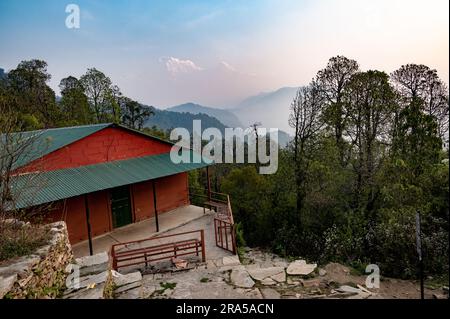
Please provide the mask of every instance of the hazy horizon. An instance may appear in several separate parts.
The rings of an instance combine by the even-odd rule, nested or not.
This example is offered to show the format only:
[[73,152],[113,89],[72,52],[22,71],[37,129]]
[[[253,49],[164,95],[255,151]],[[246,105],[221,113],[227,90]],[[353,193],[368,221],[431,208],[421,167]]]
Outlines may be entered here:
[[[248,97],[286,87],[295,87],[307,84],[332,56],[343,55],[358,61],[362,70],[377,69],[389,73],[407,63],[425,64],[437,70],[440,77],[449,84],[449,29],[449,0],[434,0],[426,2],[415,0],[383,0],[375,2],[353,0],[335,1],[253,0],[244,2],[191,0],[180,3],[176,1],[68,1],[45,0],[29,2],[25,7],[21,1],[0,1],[0,67],[7,71],[16,67],[20,61],[35,58],[48,61],[48,70],[52,77],[50,85],[58,95],[59,80],[70,75],[80,77],[89,67],[95,67],[108,75],[124,94],[142,103],[163,108],[189,102],[215,107],[231,107]],[[70,3],[78,4],[81,10],[81,29],[67,29],[65,6]]]

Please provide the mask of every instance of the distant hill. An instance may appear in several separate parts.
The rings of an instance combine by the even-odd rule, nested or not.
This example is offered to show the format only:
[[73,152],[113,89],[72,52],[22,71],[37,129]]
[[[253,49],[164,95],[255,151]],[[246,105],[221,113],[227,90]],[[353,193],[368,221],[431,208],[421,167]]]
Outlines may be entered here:
[[4,78],[6,75],[6,73],[5,73],[3,68],[0,68],[0,79]]
[[272,92],[263,93],[247,98],[234,108],[230,110],[234,113],[245,126],[251,125],[252,123],[261,122],[263,127],[270,128],[276,128],[288,132],[292,132],[292,128],[290,128],[288,122],[290,111],[290,106],[298,88],[296,87],[284,87]]
[[186,112],[178,112],[163,110],[156,108],[152,108],[155,114],[149,118],[145,124],[146,127],[150,127],[155,126],[161,129],[166,130],[170,130],[174,128],[185,128],[192,133],[193,120],[201,119],[202,129],[210,127],[214,127],[219,129],[223,134],[225,130],[225,125],[215,118],[205,114],[194,114]]
[[202,113],[208,115],[217,119],[226,126],[231,128],[238,127],[242,127],[243,125],[239,120],[237,116],[231,112],[227,110],[214,108],[192,103],[187,103],[175,106],[174,106],[167,109],[167,111],[180,112],[185,112],[193,114],[198,114]]

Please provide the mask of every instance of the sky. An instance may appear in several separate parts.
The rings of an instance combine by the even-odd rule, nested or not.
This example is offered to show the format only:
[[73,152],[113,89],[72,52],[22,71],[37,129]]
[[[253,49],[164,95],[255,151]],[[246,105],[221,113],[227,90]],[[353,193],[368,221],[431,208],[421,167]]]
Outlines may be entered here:
[[[362,70],[377,69],[390,73],[406,63],[424,64],[438,71],[439,76],[449,84],[449,0],[248,0],[244,1],[218,0],[153,1],[133,0],[0,0],[0,67],[7,71],[16,67],[19,61],[36,58],[46,60],[52,78],[49,84],[59,94],[58,81],[70,75],[80,77],[90,66],[102,70],[128,96],[142,103],[163,108],[188,102],[217,107],[232,107],[245,98],[263,92],[273,91],[281,87],[306,85],[332,56],[343,55],[358,61]],[[67,28],[65,22],[68,15],[65,11],[67,4],[77,4],[81,11],[80,28]]]

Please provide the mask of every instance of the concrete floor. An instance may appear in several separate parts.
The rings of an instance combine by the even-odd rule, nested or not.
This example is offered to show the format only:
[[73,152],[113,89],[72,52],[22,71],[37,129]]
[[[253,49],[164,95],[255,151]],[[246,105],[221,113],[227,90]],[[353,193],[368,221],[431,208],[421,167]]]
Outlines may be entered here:
[[[214,212],[209,210],[204,214],[202,207],[190,205],[188,206],[180,207],[172,211],[159,215],[159,222],[160,232],[156,232],[156,228],[155,219],[153,218],[116,229],[111,232],[95,238],[93,238],[93,246],[94,254],[99,253],[104,251],[109,252],[112,245],[120,243],[149,238],[159,235],[167,235],[190,231],[203,229],[205,234],[205,248],[207,260],[219,258],[232,255],[232,253],[220,248],[215,245],[214,222]],[[75,257],[79,257],[89,255],[89,249],[88,240],[71,246]],[[189,239],[199,235],[197,234],[191,234],[165,239],[159,239],[151,242],[152,245],[156,245],[169,242],[172,240],[178,240]]]

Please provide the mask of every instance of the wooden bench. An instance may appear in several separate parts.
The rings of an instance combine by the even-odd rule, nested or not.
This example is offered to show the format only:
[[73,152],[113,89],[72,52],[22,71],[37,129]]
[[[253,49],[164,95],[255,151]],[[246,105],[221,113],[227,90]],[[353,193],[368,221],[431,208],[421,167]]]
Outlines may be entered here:
[[113,245],[111,249],[111,254],[113,262],[113,269],[117,271],[120,268],[132,266],[140,264],[144,264],[148,267],[148,263],[157,261],[166,260],[183,256],[192,255],[201,256],[203,263],[205,260],[203,229],[201,232],[201,239],[191,239],[181,240],[169,243],[161,244],[152,246],[132,248],[131,245],[139,245],[146,240]]

